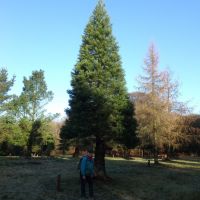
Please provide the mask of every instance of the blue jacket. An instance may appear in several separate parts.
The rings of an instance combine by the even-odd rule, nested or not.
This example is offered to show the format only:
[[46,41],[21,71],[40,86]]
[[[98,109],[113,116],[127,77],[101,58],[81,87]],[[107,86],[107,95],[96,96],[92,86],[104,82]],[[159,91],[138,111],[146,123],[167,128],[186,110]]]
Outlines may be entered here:
[[[86,175],[86,171],[88,172],[89,170],[89,175],[91,176],[95,175],[94,174],[94,160],[89,158],[88,156],[83,156],[81,162],[80,168],[81,172],[81,175],[84,176],[88,175],[87,173]],[[87,168],[89,169],[86,169]]]

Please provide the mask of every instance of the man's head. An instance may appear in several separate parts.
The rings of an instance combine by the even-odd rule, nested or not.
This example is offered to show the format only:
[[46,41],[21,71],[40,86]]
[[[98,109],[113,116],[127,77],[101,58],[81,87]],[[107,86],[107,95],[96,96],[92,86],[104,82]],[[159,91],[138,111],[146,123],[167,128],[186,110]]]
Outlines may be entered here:
[[83,148],[82,150],[82,154],[83,156],[88,154],[87,148]]

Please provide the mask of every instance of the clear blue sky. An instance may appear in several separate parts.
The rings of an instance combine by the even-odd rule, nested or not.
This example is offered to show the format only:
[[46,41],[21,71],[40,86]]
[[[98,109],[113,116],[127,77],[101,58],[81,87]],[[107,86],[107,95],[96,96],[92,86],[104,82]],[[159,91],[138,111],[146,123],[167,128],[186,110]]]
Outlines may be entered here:
[[[48,112],[60,112],[64,117],[64,109],[67,107],[68,97],[66,90],[70,88],[71,72],[76,62],[81,42],[81,37],[88,21],[97,2],[97,0],[0,0],[0,67],[6,67],[10,76],[16,74],[16,80],[12,93],[21,94],[23,76],[30,76],[32,71],[42,69],[45,71],[45,75],[48,88],[54,92],[54,100],[48,107]],[[173,71],[174,77],[180,81],[180,100],[186,101],[190,99],[190,105],[194,107],[194,112],[200,113],[200,94],[199,90],[200,70],[200,0],[169,0],[165,1],[159,0],[105,0],[106,7],[111,19],[113,27],[113,33],[117,40],[120,47],[120,52],[126,77],[127,87],[129,92],[134,91],[136,84],[136,77],[142,73],[143,60],[147,52],[149,44],[153,41],[156,45],[160,55],[160,69],[168,67]]]

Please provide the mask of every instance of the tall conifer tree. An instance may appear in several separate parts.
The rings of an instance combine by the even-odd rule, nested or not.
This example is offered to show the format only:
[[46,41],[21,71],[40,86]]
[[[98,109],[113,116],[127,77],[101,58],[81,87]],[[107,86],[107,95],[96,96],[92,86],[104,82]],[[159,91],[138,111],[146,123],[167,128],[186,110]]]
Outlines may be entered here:
[[[85,29],[77,63],[72,73],[72,79],[71,83],[72,89],[68,91],[70,97],[69,104],[70,107],[66,110],[68,116],[66,134],[79,138],[88,137],[95,138],[96,147],[95,150],[95,165],[97,174],[101,176],[106,176],[105,165],[105,142],[111,140],[123,141],[124,137],[132,132],[133,136],[134,134],[135,126],[132,126],[132,122],[134,125],[133,112],[133,108],[130,104],[127,91],[125,85],[124,73],[121,66],[121,60],[118,52],[119,48],[112,33],[112,28],[109,17],[106,11],[104,3],[100,0],[97,5]],[[124,123],[125,118],[127,118],[127,114],[132,116],[132,120],[129,120],[130,126]],[[131,109],[131,112],[127,112],[127,109]]]

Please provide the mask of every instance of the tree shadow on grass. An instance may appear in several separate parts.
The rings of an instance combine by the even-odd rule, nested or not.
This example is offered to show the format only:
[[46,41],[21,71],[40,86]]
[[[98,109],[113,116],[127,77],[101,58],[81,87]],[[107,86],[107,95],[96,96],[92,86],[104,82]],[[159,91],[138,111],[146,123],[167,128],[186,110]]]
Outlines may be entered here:
[[195,169],[185,170],[185,168],[172,168],[169,166],[161,165],[163,164],[148,167],[146,163],[141,163],[134,161],[119,160],[115,160],[109,161],[108,171],[113,179],[113,183],[112,186],[114,190],[119,191],[126,196],[132,196],[133,199],[150,199],[169,200],[176,199],[178,200],[199,199],[200,191],[200,183],[199,170]]
[[199,161],[194,161],[188,160],[190,161],[186,160],[169,160],[171,161],[166,161],[169,163],[182,165],[185,166],[183,165],[187,166],[191,166],[191,168],[195,169],[199,169],[200,171],[200,161],[198,162]]
[[[195,200],[199,199],[200,192],[199,191],[199,186],[200,178],[196,176],[199,171],[195,169],[187,170],[183,168],[177,168],[166,166],[161,164],[156,166],[152,165],[149,167],[146,162],[141,163],[137,161],[131,160],[106,160],[107,173],[112,179],[108,181],[104,181],[94,180],[94,187],[96,199],[111,200],[126,200],[147,199],[152,200],[156,199],[163,200],[170,200],[177,199],[186,200],[191,199]],[[63,189],[62,194],[70,199],[74,199],[78,198],[80,193],[79,176],[77,170],[72,169],[71,174],[66,175],[62,181],[62,185]],[[78,160],[73,158],[69,158],[64,161],[59,158],[59,160],[72,168]]]
[[[96,180],[94,182],[94,192],[97,200],[136,200],[140,199],[153,200],[157,199],[162,200],[186,200],[191,199],[195,200],[199,199],[200,191],[200,175],[199,170],[193,169],[189,170],[184,168],[178,168],[162,165],[148,167],[146,162],[142,163],[134,160],[106,160],[107,173],[112,179],[107,182]],[[40,162],[40,164],[34,164],[26,160],[18,158],[14,159],[0,159],[4,164],[0,165],[1,171],[0,190],[1,192],[0,199],[15,200],[23,199],[36,200],[63,200],[77,200],[80,196],[79,172],[77,169],[77,164],[79,159],[75,159],[71,157],[57,157],[59,158],[41,159],[38,158],[33,161]],[[56,191],[57,177],[60,173],[61,177],[61,192]],[[24,164],[19,164],[24,162]]]

